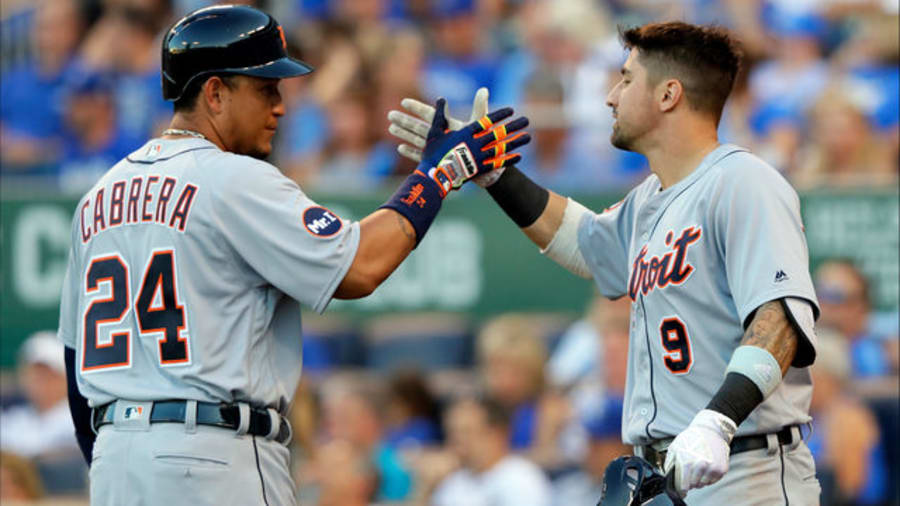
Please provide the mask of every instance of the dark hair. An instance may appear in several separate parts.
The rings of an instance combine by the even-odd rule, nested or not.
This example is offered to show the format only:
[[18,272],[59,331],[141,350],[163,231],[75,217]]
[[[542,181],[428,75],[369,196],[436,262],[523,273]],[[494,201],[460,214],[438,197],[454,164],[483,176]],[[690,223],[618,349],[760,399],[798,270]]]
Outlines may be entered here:
[[508,430],[511,424],[512,415],[509,409],[500,402],[494,398],[486,395],[480,395],[470,399],[484,411],[486,421],[488,426]]
[[681,82],[688,103],[693,109],[710,113],[718,121],[741,65],[742,53],[739,44],[726,29],[714,26],[701,26],[678,22],[648,24],[626,30],[619,28],[620,37],[626,49],[638,49],[641,62],[648,70],[648,79],[653,86],[665,78],[675,78]]
[[422,417],[437,421],[439,417],[438,403],[430,390],[422,373],[415,369],[399,369],[393,372],[389,380],[389,395],[405,406],[413,417]]
[[234,89],[236,85],[236,79],[237,75],[231,74],[214,73],[206,76],[200,76],[192,80],[185,88],[180,98],[174,102],[173,109],[175,113],[182,112],[189,112],[193,110],[195,106],[197,97],[198,97],[203,86],[207,80],[213,77],[219,77],[228,89]]

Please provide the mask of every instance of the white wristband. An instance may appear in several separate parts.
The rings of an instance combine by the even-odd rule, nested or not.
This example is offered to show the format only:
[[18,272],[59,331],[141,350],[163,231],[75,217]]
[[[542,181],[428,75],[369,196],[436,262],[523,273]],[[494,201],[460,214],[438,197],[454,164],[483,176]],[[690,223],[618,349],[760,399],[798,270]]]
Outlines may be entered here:
[[737,372],[747,377],[756,384],[765,399],[775,390],[782,381],[781,366],[770,352],[760,347],[748,345],[742,345],[736,349],[726,369],[726,374],[730,372]]
[[578,245],[578,227],[582,216],[591,211],[569,197],[562,221],[553,238],[546,248],[542,249],[541,253],[552,259],[571,272],[585,279],[591,279],[591,273],[581,252]]

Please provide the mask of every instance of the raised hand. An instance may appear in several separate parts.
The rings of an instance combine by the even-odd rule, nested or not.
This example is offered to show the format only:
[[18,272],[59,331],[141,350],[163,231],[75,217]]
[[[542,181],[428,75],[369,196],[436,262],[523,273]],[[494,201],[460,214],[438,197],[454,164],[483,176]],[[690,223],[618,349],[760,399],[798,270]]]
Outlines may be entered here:
[[522,131],[528,124],[528,118],[518,117],[506,123],[500,123],[514,114],[512,108],[503,108],[492,112],[456,131],[451,130],[446,114],[446,101],[439,98],[432,121],[426,134],[418,171],[434,180],[443,189],[443,195],[453,189],[458,189],[465,181],[516,163],[522,156],[512,151],[530,142],[530,135]]
[[[405,98],[401,101],[401,105],[407,112],[393,110],[389,112],[388,117],[390,121],[389,132],[405,142],[398,145],[397,149],[400,154],[417,162],[421,161],[422,154],[430,124],[434,117],[435,107],[411,98]],[[474,97],[469,122],[450,117],[445,104],[444,112],[450,130],[459,130],[487,114],[489,93],[487,88],[481,87],[477,91]],[[494,183],[500,176],[505,168],[500,168],[472,179],[478,186],[487,187]]]

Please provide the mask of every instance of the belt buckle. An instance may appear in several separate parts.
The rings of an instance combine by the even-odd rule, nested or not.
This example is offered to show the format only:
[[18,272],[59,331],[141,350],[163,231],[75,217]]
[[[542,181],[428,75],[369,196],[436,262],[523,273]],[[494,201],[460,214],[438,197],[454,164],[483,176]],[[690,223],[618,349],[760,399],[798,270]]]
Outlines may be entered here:
[[646,445],[641,445],[636,448],[640,448],[639,455],[652,465],[661,471],[664,467],[665,458],[667,450],[657,450],[651,443]]
[[651,448],[652,455],[654,459],[651,463],[657,467],[661,472],[664,468],[665,460],[667,450],[658,450]]

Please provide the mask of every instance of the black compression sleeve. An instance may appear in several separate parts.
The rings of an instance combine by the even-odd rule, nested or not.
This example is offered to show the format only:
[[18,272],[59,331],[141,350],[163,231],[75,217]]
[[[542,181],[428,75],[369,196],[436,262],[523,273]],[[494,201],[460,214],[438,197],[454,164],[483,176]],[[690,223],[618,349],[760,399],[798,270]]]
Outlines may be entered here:
[[75,434],[81,451],[89,467],[92,459],[92,449],[96,437],[91,426],[91,408],[88,406],[87,401],[79,392],[75,375],[75,350],[66,346],[65,351],[65,358],[66,372],[68,387],[68,402],[70,411],[75,427]]
[[738,427],[763,400],[762,393],[753,381],[744,375],[736,372],[729,372],[721,386],[709,403],[706,408],[722,413],[731,418]]
[[509,166],[496,182],[487,188],[488,192],[497,203],[514,222],[521,228],[527,227],[534,223],[544,211],[549,200],[549,191],[536,184],[514,166]]

